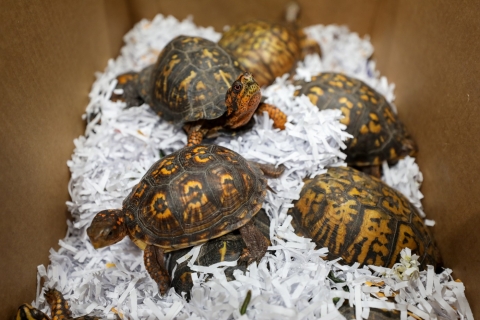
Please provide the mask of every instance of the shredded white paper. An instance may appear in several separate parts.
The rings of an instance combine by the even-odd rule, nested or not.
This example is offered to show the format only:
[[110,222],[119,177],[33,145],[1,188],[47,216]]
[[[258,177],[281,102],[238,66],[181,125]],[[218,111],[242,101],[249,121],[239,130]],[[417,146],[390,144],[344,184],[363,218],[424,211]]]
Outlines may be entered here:
[[[420,271],[408,249],[402,252],[402,261],[392,269],[373,267],[358,268],[358,264],[347,266],[325,259],[327,248],[315,249],[314,243],[295,234],[286,213],[293,199],[298,199],[304,176],[321,174],[328,166],[344,166],[343,142],[349,136],[339,122],[341,112],[334,110],[319,111],[306,97],[293,97],[294,88],[286,76],[280,78],[262,93],[289,116],[285,131],[273,129],[271,120],[265,115],[256,116],[256,125],[251,131],[234,139],[219,138],[216,142],[233,150],[252,160],[286,166],[286,172],[280,178],[269,180],[269,185],[277,193],[268,193],[264,206],[271,219],[270,237],[272,244],[269,251],[259,264],[251,264],[245,274],[238,270],[234,272],[235,280],[227,283],[223,269],[236,263],[221,263],[208,267],[192,265],[200,247],[194,247],[182,260],[190,258],[194,285],[189,303],[171,289],[166,297],[159,297],[157,286],[145,271],[142,252],[128,239],[106,248],[95,250],[88,240],[85,230],[97,212],[109,208],[120,208],[122,201],[155,160],[184,146],[187,140],[180,127],[169,124],[156,116],[147,105],[126,109],[124,103],[108,101],[116,83],[115,77],[124,72],[138,70],[155,61],[158,54],[168,41],[180,34],[195,35],[218,41],[221,35],[210,28],[196,27],[190,19],[179,22],[175,18],[159,15],[152,21],[143,20],[124,36],[125,44],[117,60],[111,60],[103,73],[98,73],[89,96],[90,100],[85,117],[89,121],[84,135],[75,140],[75,150],[68,164],[71,171],[69,190],[72,200],[67,203],[75,222],[68,221],[68,234],[59,242],[60,250],[50,250],[50,266],[38,266],[39,289],[33,305],[48,313],[43,294],[43,288],[55,287],[65,295],[75,316],[93,314],[112,320],[116,314],[125,319],[344,319],[337,309],[345,302],[354,307],[357,319],[365,318],[374,307],[401,311],[401,319],[417,316],[427,319],[456,318],[474,320],[465,296],[463,283],[453,281],[450,268],[437,275],[432,268]],[[319,25],[306,28],[307,33],[319,42],[323,51],[323,59],[311,55],[298,64],[295,78],[307,79],[320,71],[340,71],[363,80],[393,101],[393,86],[375,70],[375,63],[369,59],[374,49],[367,38],[363,39],[345,27]],[[384,181],[402,192],[420,208],[422,176],[413,158],[407,158],[391,168],[384,164]],[[248,290],[253,291],[246,315],[241,316],[239,310]],[[334,282],[328,278],[330,273],[344,282]],[[207,274],[214,275],[209,281],[205,281]]]

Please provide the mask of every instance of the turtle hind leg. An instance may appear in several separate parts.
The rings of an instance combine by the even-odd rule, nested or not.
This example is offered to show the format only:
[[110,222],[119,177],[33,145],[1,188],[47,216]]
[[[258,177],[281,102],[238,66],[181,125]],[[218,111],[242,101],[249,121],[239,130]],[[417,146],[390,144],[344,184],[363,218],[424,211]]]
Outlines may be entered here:
[[262,259],[266,252],[269,244],[269,241],[260,231],[254,224],[253,219],[246,224],[247,225],[242,226],[239,230],[244,241],[246,245],[246,247],[243,251],[239,259],[239,262],[246,262],[248,266],[251,263],[255,261],[258,263]]
[[151,245],[147,245],[144,251],[144,262],[146,269],[151,277],[157,284],[161,295],[165,295],[169,289],[171,280],[168,272],[165,266],[165,262],[164,253],[162,249],[158,247]]

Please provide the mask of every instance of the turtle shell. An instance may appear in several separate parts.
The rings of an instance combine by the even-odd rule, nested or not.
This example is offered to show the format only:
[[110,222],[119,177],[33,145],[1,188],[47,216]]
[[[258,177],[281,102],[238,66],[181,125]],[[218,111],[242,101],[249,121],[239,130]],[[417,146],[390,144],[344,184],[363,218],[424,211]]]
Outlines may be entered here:
[[[215,239],[210,240],[203,244],[201,248],[198,256],[194,264],[202,266],[209,266],[216,263],[224,261],[233,261],[238,260],[243,251],[246,247],[241,235],[237,230]],[[169,273],[173,275],[172,286],[178,294],[185,292],[188,300],[193,284],[191,276],[192,271],[188,265],[189,261],[187,260],[177,265],[177,260],[189,252],[190,248],[186,248],[178,251],[172,252],[168,260],[168,267]],[[255,225],[262,233],[267,238],[269,238],[270,221],[265,211],[262,208],[253,219]],[[224,271],[226,277],[228,281],[234,280],[233,272],[236,270],[246,271],[246,264],[242,263],[232,267],[227,267]]]
[[320,110],[329,109],[340,109],[345,117],[339,121],[347,126],[346,131],[354,137],[346,142],[347,147],[345,151],[347,156],[346,161],[349,165],[359,167],[379,165],[385,160],[392,164],[396,163],[400,159],[408,155],[414,155],[417,150],[416,145],[407,132],[404,125],[400,120],[390,105],[383,96],[363,82],[339,73],[323,73],[315,77],[309,82],[297,80],[294,84],[301,87],[295,91],[295,96],[306,95]]
[[301,192],[299,200],[294,201],[294,207],[290,208],[288,212],[293,217],[292,224],[297,234],[311,238],[318,247],[329,247],[328,259],[342,258],[345,263],[350,264],[357,262],[361,264],[391,267],[400,260],[400,253],[402,249],[409,248],[419,256],[419,261],[423,266],[427,264],[438,267],[442,264],[439,252],[429,231],[415,206],[403,195],[376,178],[349,167],[328,168],[326,173],[306,180]]
[[296,61],[301,57],[301,51],[298,34],[290,28],[281,24],[274,23],[258,20],[254,20],[231,27],[228,31],[224,32],[218,44],[229,52],[240,62],[244,69],[252,73],[260,87],[273,83],[275,78],[291,71],[294,66]]
[[267,186],[266,178],[257,166],[251,164],[236,152],[220,146],[210,145],[198,145],[184,148],[165,157],[154,164],[123,202],[123,208],[126,218],[125,222],[131,239],[141,247],[141,243],[155,245],[167,252],[203,243],[210,239],[221,236],[245,225],[260,209],[266,194]]
[[155,112],[164,119],[175,123],[188,122],[203,119],[216,119],[223,115],[227,110],[225,102],[225,96],[229,87],[242,72],[239,62],[235,59],[216,43],[200,37],[178,36],[172,40],[165,46],[152,70],[147,70],[151,75],[150,93],[148,102]]

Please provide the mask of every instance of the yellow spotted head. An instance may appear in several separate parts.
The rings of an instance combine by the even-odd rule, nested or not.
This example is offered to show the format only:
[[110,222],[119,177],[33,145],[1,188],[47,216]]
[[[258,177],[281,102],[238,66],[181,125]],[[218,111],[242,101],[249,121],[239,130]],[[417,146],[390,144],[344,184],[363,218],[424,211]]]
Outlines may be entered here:
[[226,95],[227,117],[228,117],[226,125],[232,128],[238,128],[248,123],[259,105],[261,97],[260,87],[253,77],[252,73],[246,72],[237,77],[237,79],[227,91]]

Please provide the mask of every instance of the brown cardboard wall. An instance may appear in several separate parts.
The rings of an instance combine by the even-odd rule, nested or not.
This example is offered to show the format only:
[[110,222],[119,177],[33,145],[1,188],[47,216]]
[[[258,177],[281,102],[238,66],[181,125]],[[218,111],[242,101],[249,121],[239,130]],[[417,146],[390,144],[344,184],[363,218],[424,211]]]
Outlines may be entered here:
[[[264,19],[272,21],[282,21],[285,13],[284,9],[291,0],[245,0],[238,2],[215,0],[182,1],[174,0],[129,0],[133,21],[138,21],[143,18],[151,19],[158,13],[168,16],[172,15],[178,19],[183,19],[192,14],[195,24],[202,26],[213,26],[217,31],[221,31],[224,25],[232,25],[239,22],[252,19]],[[338,1],[320,0],[313,1],[307,0],[297,0],[301,7],[300,17],[302,25],[317,24],[320,20],[324,24],[348,24],[352,30],[362,35],[370,32],[380,0],[342,0]]]
[[424,176],[422,191],[425,196],[423,203],[428,218],[436,220],[435,235],[446,265],[454,270],[454,277],[462,280],[466,286],[466,294],[476,315],[480,318],[480,286],[480,277],[478,271],[480,264],[480,236],[478,230],[480,223],[480,197],[478,196],[480,175],[480,144],[478,138],[480,134],[480,61],[477,56],[480,51],[480,21],[478,17],[480,1],[458,1],[453,7],[449,1],[399,1],[394,4],[384,4],[379,11],[379,16],[387,19],[377,23],[372,34],[373,43],[378,49],[376,56],[381,72],[396,84],[396,102],[400,115],[417,141],[420,149],[417,160]]
[[[93,73],[104,69],[107,59],[117,56],[123,34],[142,17],[151,19],[156,13],[171,14],[181,19],[192,13],[196,23],[203,26],[213,25],[218,31],[225,24],[233,24],[248,18],[281,19],[286,0],[247,0],[240,2],[211,0],[185,1],[114,0],[60,1],[49,0],[41,2],[7,0],[0,3],[0,98],[0,147],[0,200],[2,211],[0,229],[0,283],[1,315],[11,319],[20,304],[34,299],[36,266],[48,262],[48,250],[64,237],[65,229],[68,171],[66,164],[73,150],[73,139],[83,133],[84,125],[80,117],[86,108],[89,89],[94,79]],[[480,63],[478,59],[480,22],[475,16],[480,10],[478,1],[459,1],[452,5],[446,1],[393,1],[365,0],[317,1],[301,0],[301,25],[338,23],[345,24],[361,35],[371,33],[379,70],[397,85],[396,93],[399,112],[418,142],[421,150],[418,159],[424,178],[425,208],[428,216],[436,220],[436,235],[447,265],[467,284],[467,295],[476,316],[480,317],[480,290],[474,286],[480,281],[476,271],[479,266],[478,250],[480,234],[477,230],[480,224],[478,186],[480,175],[479,154],[479,85]]]
[[[121,40],[115,38],[110,43],[109,28],[114,28],[115,21],[106,19],[106,3],[99,1],[12,1],[1,1],[0,8],[0,98],[0,189],[1,218],[0,229],[0,302],[0,319],[13,318],[16,309],[21,303],[30,302],[35,298],[36,278],[36,265],[48,263],[49,248],[57,246],[58,240],[65,236],[67,212],[65,202],[69,199],[67,188],[69,172],[66,162],[70,157],[74,148],[73,139],[84,133],[84,124],[81,117],[88,102],[88,93],[94,79],[94,72],[104,69],[108,59],[118,50]],[[129,30],[126,22],[122,32]],[[118,30],[115,36],[121,37]],[[111,45],[116,48],[113,54]]]

